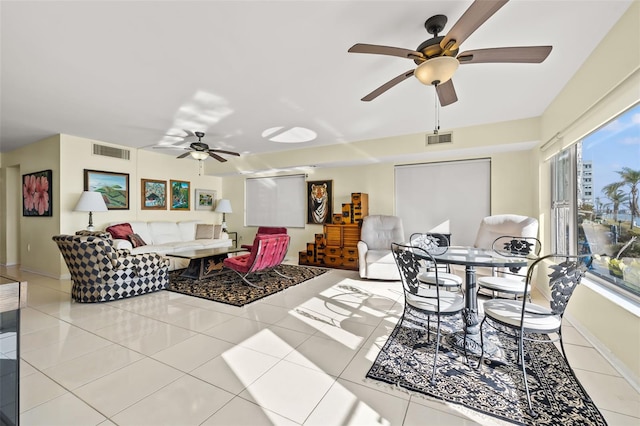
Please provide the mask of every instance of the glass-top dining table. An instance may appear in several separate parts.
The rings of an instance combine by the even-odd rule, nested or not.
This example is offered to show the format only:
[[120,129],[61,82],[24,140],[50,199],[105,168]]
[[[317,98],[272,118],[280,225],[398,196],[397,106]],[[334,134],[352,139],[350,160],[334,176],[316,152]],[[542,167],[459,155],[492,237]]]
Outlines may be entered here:
[[[436,262],[444,264],[465,266],[465,308],[463,312],[463,332],[455,333],[452,337],[455,346],[475,355],[480,355],[482,348],[480,344],[480,336],[477,294],[476,267],[485,267],[494,268],[498,267],[515,268],[526,267],[528,263],[527,259],[520,257],[507,257],[501,256],[492,250],[467,246],[451,246],[434,249],[431,253]],[[484,347],[485,354],[493,352],[490,348]]]

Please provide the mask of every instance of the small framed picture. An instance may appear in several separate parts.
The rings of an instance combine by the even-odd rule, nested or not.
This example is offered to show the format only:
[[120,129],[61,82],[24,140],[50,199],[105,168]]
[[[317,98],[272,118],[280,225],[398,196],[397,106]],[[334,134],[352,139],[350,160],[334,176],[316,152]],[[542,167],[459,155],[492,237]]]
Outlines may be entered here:
[[84,169],[84,190],[89,191],[100,192],[105,200],[106,205],[109,210],[129,210],[129,173],[110,172]]
[[167,186],[167,182],[161,180],[141,179],[141,209],[146,210],[166,210],[167,206],[166,200]]
[[190,182],[186,181],[170,180],[170,193],[171,199],[170,210],[190,210]]
[[40,217],[48,217],[52,216],[52,169],[23,175],[22,183],[23,205],[23,216]]
[[216,191],[214,190],[199,189],[195,189],[195,199],[194,201],[196,210],[213,210],[214,208],[216,197]]

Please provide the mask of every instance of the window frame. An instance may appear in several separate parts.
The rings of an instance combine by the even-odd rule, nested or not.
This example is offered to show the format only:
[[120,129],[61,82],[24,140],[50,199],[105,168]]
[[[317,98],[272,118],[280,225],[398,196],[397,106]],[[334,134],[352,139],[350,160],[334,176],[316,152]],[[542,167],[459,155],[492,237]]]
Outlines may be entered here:
[[[578,250],[578,202],[584,194],[579,194],[578,173],[579,166],[578,161],[579,155],[578,151],[582,149],[582,141],[589,135],[585,135],[550,158],[550,189],[551,247],[553,252],[565,254],[576,254]],[[587,271],[587,279],[591,283],[617,295],[640,308],[640,295],[633,292],[619,284],[615,280],[598,273]],[[558,224],[563,215],[568,233],[560,233]],[[560,179],[563,171],[569,171],[568,181],[563,189]],[[628,111],[623,112],[593,131],[594,133]],[[589,176],[591,176],[592,165],[589,166]],[[566,164],[561,164],[564,159]]]

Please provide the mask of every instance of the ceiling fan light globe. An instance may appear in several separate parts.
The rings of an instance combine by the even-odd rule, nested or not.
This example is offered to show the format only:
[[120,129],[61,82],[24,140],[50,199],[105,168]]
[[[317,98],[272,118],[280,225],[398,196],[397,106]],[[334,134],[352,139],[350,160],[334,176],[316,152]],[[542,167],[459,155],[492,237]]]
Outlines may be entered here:
[[426,85],[436,85],[444,83],[450,80],[457,69],[459,65],[459,61],[455,58],[450,56],[441,56],[439,57],[431,58],[419,65],[415,70],[414,75],[420,82]]
[[190,153],[191,157],[197,160],[202,160],[206,159],[209,155],[208,153],[200,151],[193,151],[191,152]]

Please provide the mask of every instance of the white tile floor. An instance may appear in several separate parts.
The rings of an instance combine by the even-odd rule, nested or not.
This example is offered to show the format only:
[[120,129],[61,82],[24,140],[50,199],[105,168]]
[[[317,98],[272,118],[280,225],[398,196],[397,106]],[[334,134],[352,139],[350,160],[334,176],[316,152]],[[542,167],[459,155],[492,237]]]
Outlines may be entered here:
[[[403,307],[399,283],[360,281],[355,272],[334,270],[316,279],[240,308],[164,291],[120,301],[98,304],[80,304],[69,301],[70,282],[21,272],[16,268],[0,268],[0,272],[28,281],[28,307],[22,310],[20,416],[21,425],[350,425],[403,425],[426,424],[449,425],[497,424],[501,422],[364,379],[367,372],[395,324]],[[577,374],[611,426],[640,424],[640,396],[568,322],[565,328],[568,355]]]

